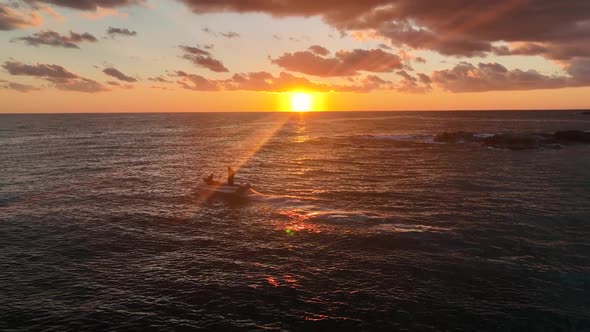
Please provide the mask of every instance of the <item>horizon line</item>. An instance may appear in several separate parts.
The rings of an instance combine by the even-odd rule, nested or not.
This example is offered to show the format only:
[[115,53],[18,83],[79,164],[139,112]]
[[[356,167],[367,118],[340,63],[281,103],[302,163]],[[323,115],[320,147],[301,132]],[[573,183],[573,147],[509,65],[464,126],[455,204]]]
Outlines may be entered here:
[[291,113],[295,114],[310,113],[351,113],[355,112],[359,113],[366,112],[525,112],[570,111],[590,111],[590,108],[574,108],[552,109],[539,109],[529,108],[527,109],[431,109],[409,110],[353,110],[339,111],[329,110],[302,112],[284,111],[184,111],[163,111],[123,112],[114,111],[104,112],[0,112],[0,115],[53,115],[76,114],[193,114],[200,113],[204,114],[243,113]]

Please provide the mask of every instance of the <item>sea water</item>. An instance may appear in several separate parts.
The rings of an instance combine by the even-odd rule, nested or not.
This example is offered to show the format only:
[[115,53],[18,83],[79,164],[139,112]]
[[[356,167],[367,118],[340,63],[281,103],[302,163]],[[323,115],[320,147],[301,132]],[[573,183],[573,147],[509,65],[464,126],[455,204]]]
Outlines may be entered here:
[[[468,132],[483,138],[506,132],[523,136],[566,130],[590,131],[590,118],[577,111],[531,112],[403,112],[277,113],[111,114],[0,115],[0,330],[223,330],[485,330],[588,331],[590,322],[590,144],[553,144],[523,149],[499,148],[472,141],[442,142],[436,138],[443,133]],[[253,191],[247,198],[204,194],[201,179],[211,173],[223,182],[229,165],[237,170],[236,182],[252,184]]]

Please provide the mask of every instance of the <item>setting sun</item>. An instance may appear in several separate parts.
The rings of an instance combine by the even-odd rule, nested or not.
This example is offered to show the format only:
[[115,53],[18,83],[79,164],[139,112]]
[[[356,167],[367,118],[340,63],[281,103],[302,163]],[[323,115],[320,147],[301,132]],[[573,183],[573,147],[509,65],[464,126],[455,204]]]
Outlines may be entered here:
[[311,111],[312,109],[313,99],[311,95],[312,94],[304,93],[293,93],[291,97],[291,110],[297,112],[304,112]]

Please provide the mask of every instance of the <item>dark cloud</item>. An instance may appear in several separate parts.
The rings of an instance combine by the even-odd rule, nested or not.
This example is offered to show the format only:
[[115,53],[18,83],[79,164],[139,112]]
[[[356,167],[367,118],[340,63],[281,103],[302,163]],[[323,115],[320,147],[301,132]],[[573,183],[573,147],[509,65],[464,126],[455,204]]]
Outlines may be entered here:
[[30,76],[43,79],[51,83],[57,88],[61,90],[66,90],[91,93],[104,91],[108,91],[108,89],[96,81],[79,76],[58,65],[44,64],[39,64],[29,65],[16,61],[6,61],[2,66],[9,74],[17,76]]
[[81,92],[90,93],[94,93],[106,91],[110,91],[101,84],[93,80],[84,78],[79,78],[79,79],[56,83],[55,86],[56,88],[61,90]]
[[149,81],[157,82],[162,83],[174,83],[171,81],[166,79],[161,76],[157,76],[157,77],[148,78]]
[[[584,71],[579,71],[574,67],[570,67],[571,73],[576,74],[572,77],[560,76],[547,76],[533,70],[524,71],[519,69],[509,70],[503,66],[497,63],[480,63],[477,67],[469,63],[462,62],[449,70],[436,71],[431,75],[432,80],[444,89],[453,92],[475,92],[520,90],[545,89],[552,89],[576,86],[580,86],[584,84]],[[582,69],[588,64],[582,64]]]
[[432,82],[431,78],[427,75],[423,73],[418,73],[417,75],[420,82],[424,84],[431,84]]
[[198,47],[186,46],[182,46],[182,45],[178,47],[181,48],[184,52],[188,54],[193,55],[209,56],[211,55],[210,52],[203,50]]
[[230,39],[236,38],[240,38],[242,36],[238,33],[233,31],[226,32],[222,32],[218,33],[207,27],[205,27],[200,30],[202,31],[213,36],[217,37],[219,36]]
[[122,88],[125,89],[133,89],[134,87],[134,85],[128,84],[122,84],[116,81],[107,81],[106,83],[109,85]]
[[130,36],[136,36],[137,34],[137,32],[136,31],[132,31],[126,28],[119,28],[109,27],[107,31],[107,35],[113,38],[117,35],[132,37]]
[[431,82],[430,78],[424,74],[418,74],[418,77],[415,77],[409,74],[405,71],[398,71],[396,74],[402,78],[395,87],[398,92],[411,93],[425,93],[429,92],[433,89],[430,84]]
[[70,72],[62,66],[56,65],[43,64],[29,65],[16,61],[6,61],[2,66],[8,73],[12,75],[31,76],[39,77],[48,78],[55,80],[65,80],[76,79],[80,77],[75,74]]
[[30,36],[16,38],[12,41],[24,41],[26,44],[37,47],[40,45],[46,45],[55,47],[72,48],[79,49],[79,43],[86,42],[97,42],[97,38],[91,34],[87,33],[81,33],[70,32],[69,36],[59,34],[57,31],[45,30],[34,34]]
[[18,8],[14,8],[6,4],[0,3],[0,31],[10,30],[21,29],[29,27],[39,26],[42,22],[42,16],[38,12],[34,10],[26,11]]
[[416,57],[415,59],[414,57],[414,61],[417,63],[421,63],[424,64],[428,61],[424,58],[422,57]]
[[[484,55],[494,51],[494,43],[502,41],[506,42],[535,43],[542,44],[554,52],[542,53],[551,59],[578,56],[587,56],[590,42],[590,1],[584,0],[557,1],[553,0],[522,0],[488,1],[456,0],[452,1],[426,0],[330,0],[326,1],[308,0],[262,1],[224,0],[217,1],[201,0],[180,0],[196,13],[227,12],[260,12],[278,16],[320,16],[329,24],[343,32],[355,30],[372,30],[379,36],[387,38],[393,45],[405,45],[418,49],[430,49],[446,55],[464,56],[468,57]],[[559,55],[564,48],[568,50],[565,55]]]
[[29,2],[34,3],[44,3],[51,4],[64,7],[81,10],[91,10],[93,11],[98,9],[98,7],[109,8],[120,7],[145,3],[145,0],[29,0]]
[[209,52],[197,47],[185,46],[178,46],[186,53],[181,57],[192,62],[195,66],[206,68],[214,72],[229,72],[229,70],[225,67],[221,61],[213,58]]
[[310,51],[301,51],[293,53],[286,53],[275,59],[271,59],[272,63],[276,64],[287,70],[321,77],[338,76],[349,76],[358,75],[360,71],[373,72],[391,72],[402,67],[402,59],[397,55],[386,52],[380,49],[364,50],[360,49],[356,49],[351,51],[337,51],[334,57],[322,57]]
[[310,47],[309,46],[309,50],[318,55],[322,56],[326,56],[330,54],[330,51],[326,48],[319,45],[314,45]]
[[110,76],[126,82],[137,82],[137,79],[134,78],[126,75],[120,71],[112,67],[110,67],[103,70],[103,73]]
[[579,85],[590,86],[590,59],[575,59],[568,64],[566,70]]
[[169,87],[155,86],[151,86],[149,87],[153,89],[166,90],[172,90],[168,88]]
[[0,80],[0,89],[14,90],[19,92],[26,93],[33,91],[37,91],[41,89],[31,85],[21,84],[19,83],[2,80]]
[[389,46],[385,44],[382,43],[377,46],[380,48],[386,50],[392,50],[392,47]]
[[220,33],[220,35],[226,38],[230,39],[235,38],[239,38],[240,36],[240,34],[236,32],[230,32],[232,31],[225,33]]
[[[569,76],[547,76],[534,71],[512,70],[503,71],[500,66],[485,64],[475,66],[463,63],[449,70],[435,72],[433,79],[442,87],[452,91],[480,91],[551,88],[587,85],[590,68],[590,2],[583,0],[560,1],[546,0],[475,1],[461,0],[446,2],[435,0],[341,0],[337,1],[287,0],[281,2],[226,0],[217,1],[195,0],[180,0],[196,13],[215,12],[260,12],[278,16],[320,16],[326,22],[344,33],[357,30],[374,31],[374,36],[388,38],[389,44],[436,51],[442,54],[462,57],[485,56],[490,54],[538,56],[561,61]],[[320,76],[331,76],[335,73],[325,68],[340,68],[336,58],[325,58],[309,52],[289,53],[272,61],[287,69]],[[402,89],[414,90],[413,84],[432,84],[424,73],[412,78],[400,76],[402,80]],[[414,58],[415,63],[424,63],[424,58]],[[345,70],[340,70],[346,74],[351,74]]]
[[179,77],[178,84],[182,87],[186,89],[198,91],[217,91],[221,90],[221,88],[216,81],[210,80],[202,76],[194,74],[189,74],[182,71],[178,71],[177,76]]
[[513,45],[509,46],[504,45],[495,47],[493,49],[494,54],[501,56],[517,55],[526,56],[531,56],[538,55],[550,59],[568,61],[578,57],[590,58],[590,39],[582,42],[578,41],[564,41],[557,43],[546,44],[534,43],[514,43]]

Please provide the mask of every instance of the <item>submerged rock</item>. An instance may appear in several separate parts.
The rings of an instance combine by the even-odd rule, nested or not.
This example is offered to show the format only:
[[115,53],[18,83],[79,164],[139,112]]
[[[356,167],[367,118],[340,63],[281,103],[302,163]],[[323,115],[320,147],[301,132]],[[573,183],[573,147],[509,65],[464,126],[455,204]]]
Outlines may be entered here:
[[536,149],[548,144],[552,144],[554,142],[550,139],[550,135],[540,134],[497,134],[493,136],[483,139],[483,145],[494,148],[515,150],[532,149]]
[[553,135],[557,140],[566,142],[585,143],[590,143],[590,133],[588,132],[573,130],[569,130],[571,131],[559,131],[557,132]]
[[434,142],[445,143],[479,143],[487,147],[502,149],[519,150],[545,148],[560,148],[564,145],[580,143],[590,143],[590,132],[574,130],[560,131],[553,134],[537,133],[502,133],[486,137],[474,133],[461,131],[457,132],[445,132],[434,137]]

